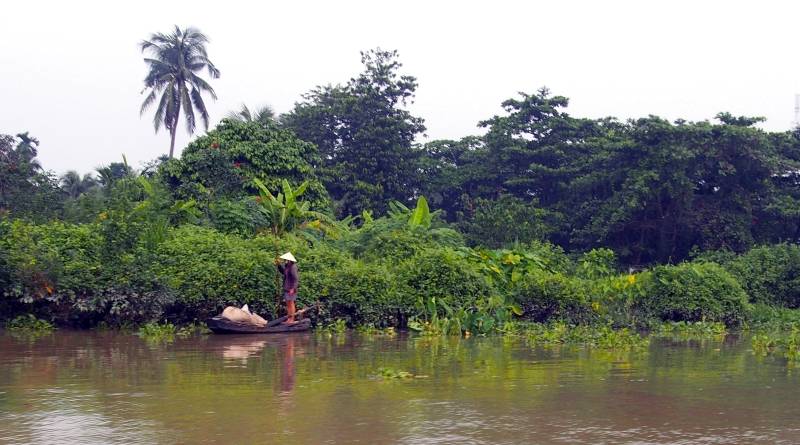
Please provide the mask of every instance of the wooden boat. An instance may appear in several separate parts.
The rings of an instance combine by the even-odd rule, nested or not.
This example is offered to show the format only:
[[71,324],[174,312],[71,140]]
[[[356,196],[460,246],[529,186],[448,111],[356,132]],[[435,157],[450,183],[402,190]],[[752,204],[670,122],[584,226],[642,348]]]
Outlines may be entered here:
[[272,325],[263,326],[258,326],[251,324],[232,321],[222,317],[218,316],[206,320],[206,324],[214,333],[221,334],[257,334],[278,333],[306,331],[310,329],[311,323],[311,319],[304,319],[291,324],[286,324],[280,323]]
[[[259,326],[247,323],[243,323],[230,320],[221,316],[216,316],[206,320],[206,324],[214,333],[221,334],[261,334],[274,333],[297,332],[310,330],[311,320],[307,318],[298,320],[294,323],[288,324],[283,323],[289,316],[284,316],[268,322],[266,326]],[[313,306],[296,312],[295,317],[302,317],[302,314],[313,307]]]

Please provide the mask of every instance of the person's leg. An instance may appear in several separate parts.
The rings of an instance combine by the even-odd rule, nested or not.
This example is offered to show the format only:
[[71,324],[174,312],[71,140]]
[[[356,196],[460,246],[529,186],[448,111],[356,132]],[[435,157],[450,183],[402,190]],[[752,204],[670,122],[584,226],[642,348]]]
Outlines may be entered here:
[[291,323],[294,322],[295,306],[295,302],[294,300],[290,300],[288,301],[287,302],[287,313],[288,317],[287,319],[287,323]]

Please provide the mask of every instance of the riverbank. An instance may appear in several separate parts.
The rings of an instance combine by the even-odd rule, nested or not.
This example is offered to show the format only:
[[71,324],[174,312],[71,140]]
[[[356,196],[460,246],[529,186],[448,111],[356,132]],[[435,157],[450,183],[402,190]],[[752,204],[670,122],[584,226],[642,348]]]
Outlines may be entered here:
[[[800,304],[799,246],[779,245],[756,248],[742,255],[708,253],[686,263],[656,266],[633,273],[620,273],[614,252],[599,248],[574,257],[549,244],[537,243],[494,250],[467,247],[451,229],[407,225],[408,214],[400,214],[339,231],[336,237],[313,239],[295,235],[243,237],[193,225],[165,229],[155,241],[137,231],[106,224],[29,223],[19,220],[0,220],[0,268],[5,291],[0,299],[0,314],[7,320],[28,313],[59,326],[90,328],[96,326],[138,326],[152,322],[182,324],[197,323],[229,306],[246,304],[269,319],[277,317],[279,284],[272,262],[275,252],[292,251],[299,259],[301,277],[299,305],[321,304],[314,322],[323,326],[342,319],[350,327],[365,325],[411,329],[429,324],[453,333],[491,334],[516,321],[611,325],[616,328],[647,329],[664,321],[717,321],[734,328],[765,315],[766,307],[779,311]],[[115,243],[130,232],[135,231],[138,241],[128,246]]]

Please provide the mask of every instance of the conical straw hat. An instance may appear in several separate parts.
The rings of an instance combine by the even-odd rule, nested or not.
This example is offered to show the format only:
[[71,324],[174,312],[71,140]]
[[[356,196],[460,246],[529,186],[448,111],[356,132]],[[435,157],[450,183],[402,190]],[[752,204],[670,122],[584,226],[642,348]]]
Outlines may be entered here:
[[296,259],[291,252],[287,252],[279,257],[281,259],[297,263],[296,262],[298,261]]

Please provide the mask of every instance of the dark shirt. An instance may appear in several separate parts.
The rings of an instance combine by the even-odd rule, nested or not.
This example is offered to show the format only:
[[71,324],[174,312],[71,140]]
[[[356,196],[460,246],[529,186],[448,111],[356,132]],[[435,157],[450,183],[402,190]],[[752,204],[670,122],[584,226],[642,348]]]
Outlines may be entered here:
[[299,276],[297,267],[296,263],[290,262],[283,264],[278,264],[277,266],[279,271],[283,276],[283,289],[287,291],[291,289],[297,289],[299,282]]

